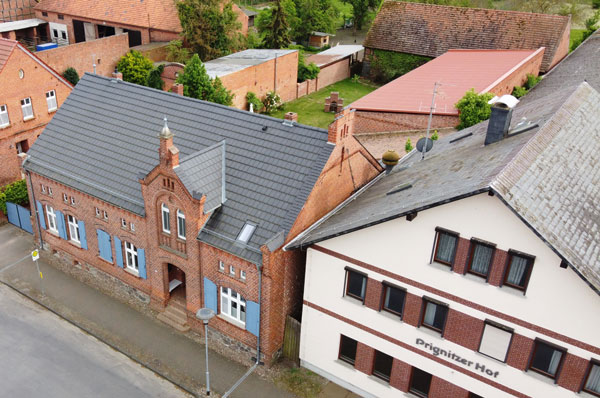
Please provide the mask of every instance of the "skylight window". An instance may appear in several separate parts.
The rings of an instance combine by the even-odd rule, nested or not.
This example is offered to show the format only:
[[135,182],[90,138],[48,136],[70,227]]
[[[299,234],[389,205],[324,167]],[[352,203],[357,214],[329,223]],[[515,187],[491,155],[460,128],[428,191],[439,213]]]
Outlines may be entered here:
[[253,224],[246,222],[246,223],[240,232],[236,240],[243,243],[247,243],[250,239],[254,232],[257,226]]

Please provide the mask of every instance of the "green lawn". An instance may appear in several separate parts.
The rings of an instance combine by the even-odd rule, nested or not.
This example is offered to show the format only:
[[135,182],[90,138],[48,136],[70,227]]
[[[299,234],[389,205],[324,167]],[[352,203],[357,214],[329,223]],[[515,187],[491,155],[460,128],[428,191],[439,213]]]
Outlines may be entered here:
[[584,32],[585,32],[585,29],[571,29],[570,34],[570,43],[569,48],[571,48],[575,40],[580,38],[582,37]]
[[297,112],[299,123],[327,129],[328,125],[334,120],[335,113],[326,113],[323,111],[325,98],[329,96],[331,92],[337,91],[344,100],[344,106],[349,104],[377,89],[378,87],[361,81],[356,83],[352,82],[350,78],[326,87],[307,96],[302,97],[294,101],[285,104],[284,110],[274,112],[271,116],[283,119],[286,112]]

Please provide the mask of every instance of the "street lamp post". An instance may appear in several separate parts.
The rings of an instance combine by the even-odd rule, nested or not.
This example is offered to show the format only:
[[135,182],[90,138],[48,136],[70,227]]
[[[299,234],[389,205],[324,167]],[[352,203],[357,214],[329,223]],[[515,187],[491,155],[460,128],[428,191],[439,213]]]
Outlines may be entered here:
[[205,330],[205,344],[206,366],[206,382],[207,396],[210,396],[210,381],[208,359],[208,322],[215,314],[213,310],[208,308],[202,308],[197,311],[196,316],[199,319],[203,322]]

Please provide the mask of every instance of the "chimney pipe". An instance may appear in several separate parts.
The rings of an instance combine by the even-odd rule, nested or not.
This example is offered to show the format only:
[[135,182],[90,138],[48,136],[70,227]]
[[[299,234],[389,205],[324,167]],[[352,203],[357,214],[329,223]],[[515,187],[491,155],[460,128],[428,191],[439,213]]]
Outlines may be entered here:
[[284,117],[285,119],[290,121],[297,122],[298,120],[298,114],[294,112],[287,112]]
[[117,71],[112,74],[112,77],[118,80],[123,80],[123,74],[120,72]]
[[488,145],[500,141],[508,136],[508,132],[510,127],[513,109],[519,102],[516,98],[510,95],[503,95],[501,98],[495,97],[488,102],[491,104],[491,115],[489,121],[484,145]]
[[172,86],[171,90],[172,92],[182,96],[185,94],[183,94],[183,90],[184,86],[182,84],[176,83]]

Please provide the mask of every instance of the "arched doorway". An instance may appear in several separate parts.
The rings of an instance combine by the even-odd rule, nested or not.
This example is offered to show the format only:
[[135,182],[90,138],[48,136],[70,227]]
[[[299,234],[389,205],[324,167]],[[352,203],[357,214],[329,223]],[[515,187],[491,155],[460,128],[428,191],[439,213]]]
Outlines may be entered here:
[[185,307],[186,301],[186,295],[185,274],[183,270],[176,266],[169,263],[167,264],[168,276],[169,302],[176,301],[182,303]]

